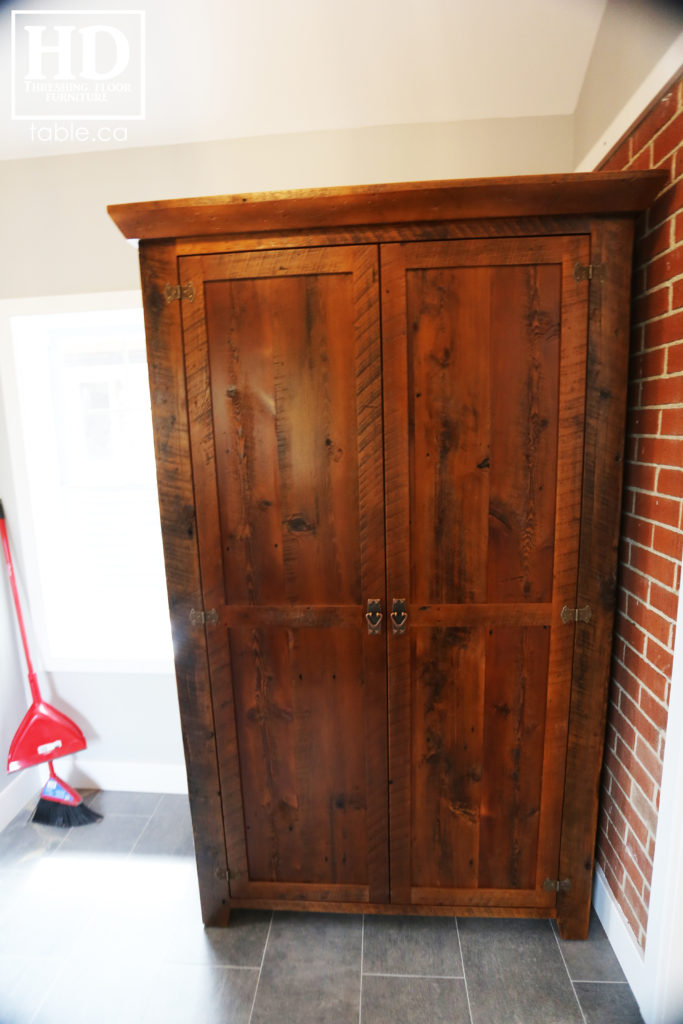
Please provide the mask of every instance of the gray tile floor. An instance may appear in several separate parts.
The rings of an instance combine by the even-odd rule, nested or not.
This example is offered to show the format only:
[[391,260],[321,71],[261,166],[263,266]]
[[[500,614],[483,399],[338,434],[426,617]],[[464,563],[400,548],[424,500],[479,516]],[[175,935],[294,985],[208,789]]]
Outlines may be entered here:
[[386,917],[253,912],[234,913],[229,929],[205,929],[201,926],[187,801],[184,797],[126,793],[92,793],[86,799],[106,815],[102,823],[67,831],[30,824],[28,808],[0,834],[0,1024],[269,1024],[636,1024],[642,1018],[597,918],[586,943],[561,942],[552,923],[546,921]]

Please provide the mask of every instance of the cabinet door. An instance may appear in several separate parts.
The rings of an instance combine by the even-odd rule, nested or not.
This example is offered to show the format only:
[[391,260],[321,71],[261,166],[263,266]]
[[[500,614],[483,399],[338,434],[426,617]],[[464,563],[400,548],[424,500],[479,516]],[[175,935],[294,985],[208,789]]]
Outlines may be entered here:
[[388,598],[406,600],[407,629],[389,637],[391,899],[395,903],[548,907],[556,900],[543,881],[557,876],[574,627],[561,621],[562,606],[575,607],[577,576],[587,329],[587,289],[573,280],[576,261],[588,262],[588,242],[580,236],[382,245],[381,250],[383,322]]
[[361,901],[387,901],[386,635],[369,635],[365,616],[368,599],[384,599],[385,579],[377,247],[352,247],[181,257],[181,281],[194,283],[195,302],[183,302],[183,325],[199,547],[205,608],[217,610],[218,623],[206,627],[232,898]]

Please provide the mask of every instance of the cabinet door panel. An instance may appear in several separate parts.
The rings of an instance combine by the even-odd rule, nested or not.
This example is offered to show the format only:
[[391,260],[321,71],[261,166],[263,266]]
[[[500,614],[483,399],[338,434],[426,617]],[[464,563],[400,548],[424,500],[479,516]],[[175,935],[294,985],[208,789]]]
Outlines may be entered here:
[[383,328],[388,596],[407,599],[407,632],[389,637],[389,668],[392,901],[491,904],[494,892],[501,905],[550,906],[556,897],[542,888],[546,877],[556,878],[574,627],[561,623],[561,607],[575,605],[586,357],[587,303],[572,275],[576,261],[588,259],[586,239],[549,237],[382,246]]
[[350,273],[207,281],[205,287],[209,356],[213,372],[213,413],[219,457],[216,463],[222,534],[225,542],[223,561],[226,600],[232,604],[361,604],[355,366],[343,339],[353,338],[353,281]]
[[367,885],[366,781],[363,732],[339,727],[355,721],[362,706],[362,647],[357,637],[342,629],[257,629],[231,630],[231,664],[245,810],[246,839],[249,876],[253,881]]
[[384,597],[385,580],[379,323],[376,247],[350,247],[181,258],[181,280],[194,281],[196,301],[182,304],[198,533],[205,607],[218,610],[218,624],[207,628],[232,897],[386,900],[388,891],[386,786],[386,635],[369,636],[365,616],[367,599]]

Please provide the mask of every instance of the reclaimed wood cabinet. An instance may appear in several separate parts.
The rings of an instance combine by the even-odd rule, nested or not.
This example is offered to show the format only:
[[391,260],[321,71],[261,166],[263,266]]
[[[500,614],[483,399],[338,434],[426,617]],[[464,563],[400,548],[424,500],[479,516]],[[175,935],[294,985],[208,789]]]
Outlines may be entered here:
[[663,175],[647,172],[409,184],[111,206],[111,215],[126,236],[139,238],[161,512],[178,684],[204,921],[226,924],[232,906],[557,917],[562,935],[581,938],[587,932],[613,618],[627,371],[632,219],[662,187]]

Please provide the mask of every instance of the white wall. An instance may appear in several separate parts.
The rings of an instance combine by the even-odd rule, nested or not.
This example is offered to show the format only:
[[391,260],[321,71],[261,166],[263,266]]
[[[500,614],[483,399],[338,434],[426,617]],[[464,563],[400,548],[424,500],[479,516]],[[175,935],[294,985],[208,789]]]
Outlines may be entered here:
[[[30,703],[25,666],[20,650],[20,641],[16,628],[11,594],[3,557],[0,569],[0,763],[0,827],[3,827],[2,792],[13,783],[15,777],[8,776],[4,770],[7,754],[11,740]],[[11,544],[14,539],[12,520],[16,510],[9,466],[9,456],[5,416],[0,408],[0,494],[5,510]],[[19,577],[19,566],[15,563],[15,572]]]
[[677,71],[683,58],[679,37],[683,29],[683,16],[674,4],[651,0],[608,0],[588,66],[574,116],[575,124],[574,167],[592,171],[658,92]]
[[138,287],[137,257],[106,215],[107,204],[179,197],[285,188],[445,178],[568,171],[572,160],[572,126],[571,117],[544,117],[436,125],[413,125],[266,137],[0,162],[0,193],[3,197],[3,215],[0,228],[3,250],[12,254],[0,277],[0,298],[106,291]]

